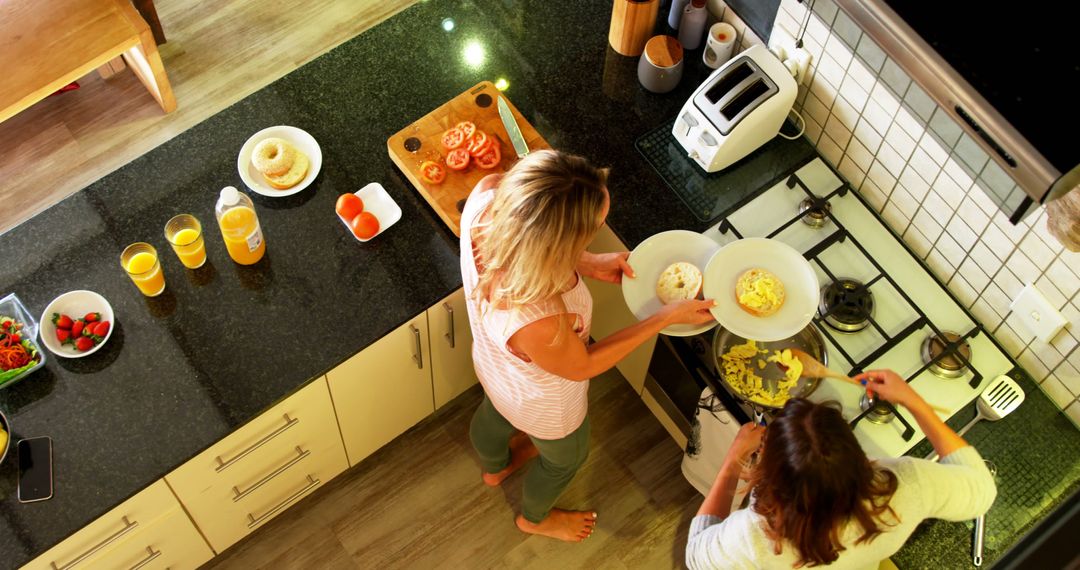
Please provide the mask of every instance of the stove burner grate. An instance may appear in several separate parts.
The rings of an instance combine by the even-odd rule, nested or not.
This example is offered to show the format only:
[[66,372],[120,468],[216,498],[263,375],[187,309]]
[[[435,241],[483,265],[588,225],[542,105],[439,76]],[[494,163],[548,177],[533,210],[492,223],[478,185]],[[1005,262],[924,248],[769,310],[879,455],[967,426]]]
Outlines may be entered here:
[[969,342],[958,334],[950,331],[941,331],[940,335],[929,334],[923,342],[921,351],[923,363],[928,365],[928,370],[938,376],[946,378],[956,378],[962,376],[971,360],[972,352]]
[[846,278],[840,278],[822,287],[819,307],[819,313],[827,325],[840,332],[851,333],[860,331],[868,326],[874,311],[874,302],[873,295],[865,285],[857,280]]

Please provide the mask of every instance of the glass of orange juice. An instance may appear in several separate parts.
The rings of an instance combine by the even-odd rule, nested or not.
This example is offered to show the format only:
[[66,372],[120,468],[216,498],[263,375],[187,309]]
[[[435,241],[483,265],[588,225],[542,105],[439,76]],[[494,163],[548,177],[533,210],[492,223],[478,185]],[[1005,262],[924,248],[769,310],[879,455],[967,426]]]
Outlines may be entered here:
[[174,217],[167,222],[164,232],[167,240],[184,266],[190,269],[200,268],[206,261],[206,254],[201,225],[195,217],[188,214],[181,214]]
[[127,246],[121,255],[121,264],[139,290],[148,297],[153,297],[162,293],[165,288],[165,282],[156,251],[154,247],[147,243],[139,242]]

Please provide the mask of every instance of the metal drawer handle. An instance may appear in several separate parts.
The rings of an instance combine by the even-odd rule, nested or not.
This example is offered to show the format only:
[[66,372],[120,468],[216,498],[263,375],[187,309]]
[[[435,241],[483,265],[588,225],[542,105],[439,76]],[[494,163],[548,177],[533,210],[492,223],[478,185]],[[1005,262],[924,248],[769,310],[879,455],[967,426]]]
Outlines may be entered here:
[[130,570],[139,570],[152,562],[162,555],[162,550],[155,551],[152,546],[147,546],[146,551],[148,552],[148,556],[129,569]]
[[220,455],[216,458],[219,464],[214,471],[221,472],[233,464],[256,450],[284,432],[298,424],[300,420],[296,418],[290,418],[288,414],[284,414],[285,424],[267,435],[237,455],[227,461],[223,460]]
[[408,328],[413,332],[415,341],[415,349],[412,358],[419,369],[423,369],[422,347],[421,340],[421,333],[414,325],[410,324]]
[[232,501],[237,502],[273,479],[303,459],[310,455],[310,450],[302,450],[300,446],[296,446],[295,449],[298,455],[279,467],[244,491],[240,491],[236,485],[233,488],[235,495]]
[[451,349],[455,348],[455,336],[454,315],[454,311],[452,307],[449,303],[443,303],[443,307],[448,314],[449,322],[448,327],[448,331],[444,336],[447,340]]
[[320,484],[320,480],[308,475],[307,478],[309,482],[305,487],[301,489],[291,496],[287,498],[276,506],[262,515],[256,518],[250,513],[248,515],[249,521],[248,528],[251,529],[256,527],[286,507],[293,502],[297,500]]
[[61,566],[57,566],[56,562],[51,562],[51,565],[54,570],[67,570],[81,563],[104,548],[110,545],[131,532],[138,526],[138,521],[130,522],[127,516],[122,517],[125,527],[105,539],[94,546],[66,565]]

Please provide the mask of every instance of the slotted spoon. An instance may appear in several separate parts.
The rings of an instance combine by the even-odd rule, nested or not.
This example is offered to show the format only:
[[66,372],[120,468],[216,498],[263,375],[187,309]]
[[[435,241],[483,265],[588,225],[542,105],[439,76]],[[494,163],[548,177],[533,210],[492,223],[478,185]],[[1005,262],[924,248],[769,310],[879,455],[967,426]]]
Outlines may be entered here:
[[[961,436],[969,430],[973,425],[982,420],[998,421],[1013,411],[1024,401],[1025,395],[1023,390],[1014,380],[1004,375],[997,377],[982,391],[977,401],[977,415],[956,433]],[[938,456],[936,452],[925,457],[930,460],[936,460]]]

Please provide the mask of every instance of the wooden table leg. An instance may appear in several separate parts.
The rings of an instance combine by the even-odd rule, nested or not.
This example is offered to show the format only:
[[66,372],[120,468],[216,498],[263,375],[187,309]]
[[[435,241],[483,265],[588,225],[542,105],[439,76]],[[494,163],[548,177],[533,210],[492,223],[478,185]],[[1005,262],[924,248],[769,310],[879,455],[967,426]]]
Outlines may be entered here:
[[125,61],[166,113],[173,111],[178,106],[157,48],[157,45],[147,23],[139,15],[129,0],[117,0],[122,13],[128,18],[138,31],[139,44],[129,49],[122,54]]
[[157,45],[166,44],[166,38],[154,5],[153,0],[132,0],[135,7],[151,29]]

